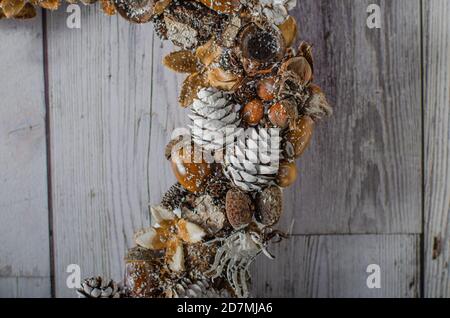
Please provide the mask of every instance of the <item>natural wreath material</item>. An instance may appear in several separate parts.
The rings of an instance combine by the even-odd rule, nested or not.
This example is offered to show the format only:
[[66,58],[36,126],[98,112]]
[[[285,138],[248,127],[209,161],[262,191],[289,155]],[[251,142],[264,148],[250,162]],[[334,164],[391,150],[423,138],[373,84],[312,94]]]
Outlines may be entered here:
[[[125,260],[125,279],[121,290],[115,282],[98,277],[85,280],[79,291],[80,296],[91,297],[249,297],[249,266],[260,253],[272,258],[267,248],[271,240],[284,235],[273,228],[282,216],[282,189],[292,185],[297,177],[296,161],[309,145],[316,122],[332,112],[321,89],[313,84],[314,72],[311,44],[304,42],[293,48],[297,41],[297,22],[287,12],[295,6],[295,0],[102,0],[102,8],[109,15],[117,13],[133,23],[153,22],[156,32],[162,39],[170,41],[180,49],[164,57],[163,63],[173,71],[187,75],[179,93],[180,106],[190,108],[190,136],[179,136],[170,141],[166,149],[166,156],[178,181],[164,196],[160,204],[150,207],[152,226],[137,232],[135,236],[136,246],[129,251]],[[61,1],[41,0],[0,0],[0,18],[29,18],[35,16],[35,8],[57,9]],[[97,1],[80,1],[87,5]]]

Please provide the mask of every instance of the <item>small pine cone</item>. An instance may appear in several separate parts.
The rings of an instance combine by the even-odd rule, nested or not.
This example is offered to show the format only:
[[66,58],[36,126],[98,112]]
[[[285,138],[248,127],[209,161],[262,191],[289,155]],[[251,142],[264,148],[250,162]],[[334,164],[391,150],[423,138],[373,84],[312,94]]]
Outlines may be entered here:
[[273,128],[271,129],[250,129],[246,135],[234,145],[236,149],[227,149],[225,156],[224,172],[227,177],[234,182],[235,185],[244,191],[260,191],[269,185],[273,184],[279,169],[279,161],[282,159],[280,142],[281,144],[280,129]]
[[185,189],[178,182],[171,187],[169,189],[165,194],[163,197],[161,204],[166,208],[170,210],[174,210],[180,206],[184,199],[187,193]]
[[211,283],[206,279],[194,281],[194,282],[187,278],[183,278],[169,293],[170,298],[230,298],[231,296],[230,292],[226,289],[218,290],[213,287]]
[[120,298],[120,289],[118,284],[112,280],[106,280],[101,277],[93,277],[84,280],[79,289],[77,289],[77,293],[79,296],[79,298]]
[[214,88],[206,88],[199,91],[197,99],[195,99],[191,107],[193,113],[189,116],[193,122],[191,127],[193,141],[200,146],[208,150],[218,150],[222,149],[228,144],[234,141],[234,135],[237,134],[237,129],[240,122],[238,111],[239,106],[232,102],[229,94]]

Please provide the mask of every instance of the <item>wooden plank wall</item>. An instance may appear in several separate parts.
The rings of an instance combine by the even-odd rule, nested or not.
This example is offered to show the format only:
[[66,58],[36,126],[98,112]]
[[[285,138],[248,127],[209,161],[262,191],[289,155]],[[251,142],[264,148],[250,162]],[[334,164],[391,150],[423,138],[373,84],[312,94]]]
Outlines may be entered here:
[[40,16],[34,20],[20,24],[10,21],[0,21],[0,55],[1,59],[0,68],[0,269],[0,296],[11,297],[50,297],[49,215],[48,213],[46,135],[44,84],[44,70],[42,21]]
[[423,18],[424,22],[424,97],[425,147],[424,159],[425,177],[425,255],[425,297],[450,297],[450,276],[449,271],[450,249],[450,221],[449,217],[450,211],[450,39],[450,2],[445,0],[436,0],[434,1],[424,2]]
[[[300,24],[300,38],[314,43],[317,83],[323,87],[335,109],[335,116],[319,126],[310,149],[299,162],[300,176],[297,184],[285,192],[285,213],[280,228],[286,230],[294,219],[293,239],[271,247],[278,260],[270,261],[261,257],[254,266],[254,294],[258,296],[343,297],[387,297],[449,296],[448,253],[449,172],[450,104],[449,21],[450,6],[446,0],[376,0],[302,0],[294,13]],[[0,65],[0,215],[2,219],[0,226],[0,250],[0,296],[46,296],[69,297],[75,295],[66,286],[68,264],[79,264],[83,275],[103,274],[119,280],[122,275],[122,256],[131,243],[133,231],[149,224],[148,205],[156,202],[175,180],[162,154],[174,128],[187,125],[186,111],[177,106],[176,97],[182,78],[161,66],[161,58],[174,48],[156,38],[150,25],[135,26],[116,17],[110,18],[100,14],[98,7],[84,7],[82,11],[82,29],[67,29],[64,9],[28,22],[0,21],[0,57],[8,62]],[[367,5],[378,2],[382,9],[382,29],[373,31],[366,27]],[[366,267],[371,264],[379,264],[382,276],[381,289],[368,289]],[[47,86],[44,81],[44,71],[48,76]]]

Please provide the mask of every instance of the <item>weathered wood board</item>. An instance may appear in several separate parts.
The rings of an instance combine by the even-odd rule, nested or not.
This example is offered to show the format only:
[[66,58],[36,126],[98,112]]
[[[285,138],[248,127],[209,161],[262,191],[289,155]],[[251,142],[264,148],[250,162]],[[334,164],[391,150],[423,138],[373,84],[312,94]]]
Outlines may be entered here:
[[[419,297],[422,271],[425,296],[450,297],[449,258],[450,166],[450,25],[448,21],[450,5],[447,0],[397,0],[393,1],[345,0],[302,0],[294,13],[300,24],[300,38],[314,43],[317,83],[323,87],[335,109],[334,117],[318,126],[312,147],[299,162],[300,176],[298,182],[285,192],[285,215],[280,229],[287,229],[293,219],[295,238],[275,248],[276,261],[261,258],[254,267],[255,295],[260,296],[347,297]],[[0,58],[7,62],[0,65],[0,189],[0,297],[51,296],[51,274],[55,276],[54,292],[58,297],[75,296],[66,286],[66,267],[70,264],[80,264],[82,277],[100,273],[118,279],[122,276],[124,251],[132,244],[133,231],[149,224],[148,205],[157,202],[175,179],[163,155],[165,146],[175,128],[188,126],[187,111],[178,106],[177,97],[183,77],[175,74],[160,64],[163,56],[175,48],[155,37],[151,25],[131,25],[122,19],[103,16],[97,7],[83,7],[81,29],[67,29],[65,6],[57,12],[48,14],[44,31],[41,17],[28,22],[0,21]],[[383,28],[370,30],[366,27],[367,8],[370,3],[381,4]],[[365,268],[371,263],[381,265],[382,289],[367,289]],[[45,123],[45,93],[49,96],[49,122]],[[49,230],[53,232],[53,261],[51,265]],[[51,189],[47,181],[47,149],[51,179]],[[49,74],[49,87],[45,92],[44,70]],[[420,238],[423,229],[425,239],[422,252]],[[48,38],[48,47],[43,48],[43,34]],[[51,198],[52,211],[48,211],[48,190]],[[285,273],[283,277],[273,275],[274,270]],[[44,51],[48,52],[48,64],[44,64]],[[46,132],[51,143],[46,145]]]
[[[334,117],[317,126],[312,145],[306,154],[299,162],[299,180],[285,192],[286,202],[285,227],[295,218],[294,234],[350,233],[419,233],[421,229],[421,141],[420,4],[418,0],[372,1],[357,1],[351,0],[329,1],[304,0],[298,2],[298,8],[293,11],[300,24],[299,31],[301,39],[314,43],[316,82],[322,86],[335,110]],[[381,5],[382,29],[370,29],[366,26],[367,8],[371,3],[377,3]]]
[[41,20],[40,16],[32,21],[23,22],[5,21],[0,22],[0,57],[2,61],[0,65],[0,236],[0,297],[17,296],[33,297],[50,296],[50,270],[47,177],[46,136],[43,53]]
[[424,1],[423,19],[424,23],[424,114],[425,137],[424,141],[425,205],[425,216],[424,220],[425,236],[425,250],[424,259],[425,269],[424,284],[426,297],[450,297],[450,270],[449,266],[450,256],[450,221],[449,217],[450,213],[450,23],[449,19],[450,13],[450,2],[445,0]]
[[66,29],[66,15],[63,11],[48,14],[48,45],[51,146],[52,188],[53,207],[56,296],[73,296],[74,292],[66,287],[66,267],[70,264],[79,264],[83,278],[95,274],[101,274],[120,280],[123,274],[123,255],[131,245],[134,231],[149,224],[148,208],[150,193],[149,181],[151,177],[149,170],[153,165],[149,161],[150,146],[152,79],[152,62],[153,31],[151,25],[133,25],[122,19],[101,15],[98,7],[83,7],[81,29]]
[[[420,235],[333,235],[321,236],[310,235],[306,236],[296,236],[272,248],[276,259],[270,260],[262,255],[254,265],[255,273],[253,279],[255,292],[255,296],[264,297],[305,297],[309,298],[318,297],[418,297],[420,288],[420,273],[419,269],[420,257],[418,252],[420,243]],[[373,264],[379,266],[381,282],[380,288],[369,288],[366,281],[373,272],[367,273],[368,266]]]

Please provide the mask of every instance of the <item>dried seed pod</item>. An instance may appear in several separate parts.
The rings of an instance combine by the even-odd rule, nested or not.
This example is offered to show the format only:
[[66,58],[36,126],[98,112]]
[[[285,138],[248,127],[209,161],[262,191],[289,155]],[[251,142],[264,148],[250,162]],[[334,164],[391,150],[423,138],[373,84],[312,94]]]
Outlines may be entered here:
[[325,95],[320,88],[316,85],[310,84],[308,88],[309,93],[310,97],[304,109],[304,113],[310,116],[316,120],[320,119],[326,116],[330,116],[333,111],[327,100]]
[[191,192],[196,193],[203,192],[205,187],[205,183],[210,176],[212,171],[211,165],[207,163],[201,158],[195,158],[193,149],[186,149],[180,148],[177,155],[171,157],[171,165],[176,178],[181,185],[186,189]]
[[248,23],[241,31],[238,38],[239,47],[242,55],[244,67],[247,73],[253,74],[270,71],[273,64],[279,61],[283,58],[286,48],[285,43],[280,31],[277,28],[270,26],[264,28],[260,27],[254,23]]
[[256,205],[256,214],[255,214],[257,221],[267,226],[273,226],[278,222],[281,217],[282,212],[283,208],[283,198],[281,189],[277,186],[272,186],[265,189],[261,192],[257,194],[255,203]]
[[198,60],[196,56],[190,51],[186,50],[179,51],[173,52],[165,56],[163,60],[163,64],[167,67],[176,72],[183,73],[193,73],[198,71]]
[[309,145],[311,140],[314,127],[314,122],[311,117],[307,116],[303,116],[293,123],[287,133],[284,139],[285,141],[285,153],[287,157],[292,158],[298,158],[302,155]]
[[286,44],[286,47],[290,47],[294,42],[296,38],[297,34],[297,23],[294,17],[290,16],[282,23],[282,24],[278,26],[281,31],[282,34]]
[[207,72],[207,78],[209,83],[212,87],[227,91],[229,91],[236,87],[242,79],[242,75],[231,72],[228,72],[219,67],[211,69]]
[[290,59],[283,64],[280,69],[280,73],[288,72],[292,72],[296,74],[299,80],[301,85],[305,86],[307,84],[312,81],[313,75],[312,68],[306,58],[302,57],[295,57]]
[[137,23],[145,23],[150,22],[154,14],[154,10],[155,0],[113,0],[116,9],[119,14],[126,19],[132,22]]
[[244,226],[249,224],[252,220],[254,212],[254,206],[251,197],[247,194],[237,189],[231,189],[227,192],[226,199],[226,212],[228,220],[232,227],[236,229]]
[[246,104],[241,111],[241,116],[244,122],[252,126],[256,125],[260,122],[264,115],[264,107],[262,101],[255,99]]
[[280,166],[276,180],[277,184],[281,187],[285,188],[288,187],[294,183],[297,178],[297,168],[295,162],[284,162],[280,164]]
[[260,98],[265,101],[270,101],[274,99],[275,98],[276,84],[276,79],[273,77],[269,77],[265,78],[260,81],[259,82],[257,86],[257,93]]

